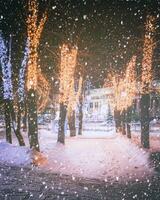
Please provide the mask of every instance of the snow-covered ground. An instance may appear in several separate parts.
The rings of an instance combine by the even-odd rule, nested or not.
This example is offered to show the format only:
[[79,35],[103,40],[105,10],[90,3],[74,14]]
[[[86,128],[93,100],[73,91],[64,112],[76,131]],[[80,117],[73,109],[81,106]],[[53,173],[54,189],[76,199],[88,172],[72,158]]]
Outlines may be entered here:
[[[122,136],[115,134],[114,128],[109,130],[101,131],[88,130],[84,131],[82,136],[77,136],[71,139],[67,133],[66,137],[66,141],[65,145],[57,144],[57,134],[51,132],[50,130],[41,128],[39,131],[39,135],[40,147],[44,158],[40,159],[40,164],[39,169],[42,170],[66,174],[72,175],[73,177],[76,176],[92,178],[99,178],[104,180],[108,180],[112,179],[117,180],[123,180],[125,176],[128,179],[132,178],[137,179],[143,178],[144,176],[153,172],[152,168],[149,165],[148,156],[149,158],[149,153],[141,149],[133,143],[126,138]],[[0,142],[0,163],[4,163],[21,166],[28,166],[31,162],[32,153],[30,152],[29,148],[25,147],[20,147],[7,144],[8,143]],[[13,140],[14,145],[18,145],[15,136]],[[27,135],[28,134],[24,133],[25,140],[27,141]]]
[[[135,178],[139,179],[152,172],[152,169],[150,168],[148,160],[149,154],[135,145],[125,138],[121,136],[116,136],[114,132],[112,136],[106,132],[106,135],[99,133],[99,137],[97,137],[97,133],[92,132],[92,138],[87,136],[79,136],[72,138],[67,137],[65,146],[56,143],[56,141],[52,139],[54,135],[40,132],[40,143],[43,144],[41,148],[48,161],[47,162],[43,169],[45,169],[66,174],[71,174],[74,176],[81,176],[91,178],[98,178],[107,180],[110,179],[123,179],[124,177],[131,178]],[[47,134],[47,138],[43,136]]]
[[[151,123],[150,128],[150,151],[156,152],[154,151],[160,151],[160,124],[156,123],[158,124],[154,123]],[[141,129],[140,124],[132,124],[131,132],[132,134],[132,141],[137,144],[140,145],[140,135]]]
[[8,143],[5,142],[5,140],[0,140],[0,163],[16,166],[29,166],[32,162],[32,154],[30,149],[26,147],[20,147],[16,145],[12,145]]

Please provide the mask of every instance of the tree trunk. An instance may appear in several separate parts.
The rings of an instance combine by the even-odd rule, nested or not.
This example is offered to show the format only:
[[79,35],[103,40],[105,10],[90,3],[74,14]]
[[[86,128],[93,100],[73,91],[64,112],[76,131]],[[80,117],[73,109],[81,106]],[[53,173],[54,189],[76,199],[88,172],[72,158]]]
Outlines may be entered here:
[[70,136],[72,137],[76,136],[76,132],[75,121],[75,110],[71,110],[71,112],[68,117],[68,123],[70,131]]
[[65,143],[65,123],[67,111],[67,106],[64,105],[64,103],[60,103],[60,110],[59,121],[58,125],[59,123],[58,132],[58,138],[57,142],[59,142],[63,144]]
[[127,136],[130,140],[131,136],[131,128],[129,123],[127,123]]
[[11,114],[10,116],[11,110],[11,101],[9,100],[5,100],[5,119],[6,133],[6,140],[7,142],[12,143],[11,126]]
[[143,94],[141,98],[141,144],[143,148],[149,148],[150,144],[149,146],[149,121],[150,123],[149,116],[150,100],[150,95],[148,94]]
[[56,118],[55,108],[52,107],[51,110],[51,130],[54,134],[56,130],[55,125],[55,116]]
[[38,131],[37,116],[37,112],[36,91],[32,89],[31,88],[28,92],[28,134],[29,138],[30,148],[34,149],[32,150],[40,151],[38,137]]
[[83,105],[82,101],[80,101],[79,108],[79,124],[78,131],[78,135],[82,135],[82,131],[83,119]]
[[22,135],[20,129],[21,131],[21,115],[22,111],[21,113],[21,107],[20,102],[18,106],[17,121],[17,127],[15,133],[18,140],[20,146],[25,146],[25,143]]
[[127,136],[130,140],[131,136],[131,124],[130,126],[131,121],[132,107],[128,107],[126,113],[126,124],[127,132]]
[[124,135],[126,135],[126,112],[124,109],[121,114],[121,118],[120,116],[121,119],[122,131],[123,136]]
[[26,99],[25,101],[24,110],[24,114],[22,119],[23,125],[23,131],[26,131],[27,129],[27,112]]
[[115,108],[114,113],[115,126],[116,128],[116,133],[118,133],[122,131],[121,117],[120,111],[116,109]]
[[125,135],[126,135],[126,126],[124,121],[122,121],[122,134]]

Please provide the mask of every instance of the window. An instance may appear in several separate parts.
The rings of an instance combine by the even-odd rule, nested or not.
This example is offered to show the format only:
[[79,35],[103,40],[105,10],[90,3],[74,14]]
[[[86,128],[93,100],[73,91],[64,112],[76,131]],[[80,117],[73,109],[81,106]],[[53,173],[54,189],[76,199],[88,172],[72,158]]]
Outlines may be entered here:
[[90,108],[93,108],[93,103],[90,103]]
[[95,108],[98,108],[98,102],[95,102]]

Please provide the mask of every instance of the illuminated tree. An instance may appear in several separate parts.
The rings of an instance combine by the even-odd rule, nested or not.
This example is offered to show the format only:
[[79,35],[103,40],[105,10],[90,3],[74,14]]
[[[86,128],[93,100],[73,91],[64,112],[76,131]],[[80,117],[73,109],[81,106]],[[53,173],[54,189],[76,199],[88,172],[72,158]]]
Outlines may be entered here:
[[121,111],[125,110],[132,105],[132,103],[136,93],[136,75],[135,70],[136,60],[136,56],[133,56],[130,61],[127,65],[126,72],[124,77],[113,77],[112,81],[113,83],[114,91],[115,105],[117,108],[117,110]]
[[38,50],[41,34],[45,23],[47,18],[46,15],[46,11],[39,22],[38,17],[38,4],[36,0],[29,0],[29,5],[28,3],[29,9],[29,13],[27,21],[27,34],[29,45],[29,56],[28,60],[27,77],[27,86],[28,114],[28,132],[30,144],[30,147],[38,151],[40,150],[39,147],[38,137],[37,116],[37,85],[38,66]]
[[44,111],[49,100],[49,98],[50,86],[48,82],[40,70],[38,70],[38,75],[37,80],[38,78],[37,88],[38,102],[37,109],[39,113]]
[[[25,46],[24,55],[24,56],[22,60],[21,66],[19,70],[18,88],[18,101],[17,105],[18,109],[17,114],[17,129],[15,130],[16,134],[20,134],[21,125],[22,113],[22,112],[24,113],[26,112],[25,103],[25,95],[26,97],[25,90],[25,76],[27,69],[28,60],[29,50],[29,46],[28,39]],[[23,144],[24,146],[25,144],[23,138],[21,138],[21,140]],[[24,123],[24,118],[23,121]]]
[[67,106],[69,111],[75,106],[75,99],[74,101],[75,96],[74,89],[74,77],[76,64],[77,58],[77,54],[78,50],[76,46],[74,47],[70,47],[69,45],[65,44],[63,44],[60,50],[61,50],[61,54],[60,71],[60,89],[59,87],[60,95],[60,99],[59,97],[60,105],[60,110],[59,123],[58,138],[58,142],[65,144],[65,134],[64,130],[65,122],[67,111]]
[[67,108],[67,115],[69,128],[70,132],[70,136],[72,137],[76,136],[76,132],[75,121],[75,115],[76,103],[75,94],[76,96],[75,91],[75,84],[74,77],[71,84],[71,86],[70,91],[71,89],[71,94],[70,94],[68,103]]
[[2,32],[0,32],[0,61],[2,69],[3,81],[3,97],[5,104],[5,114],[6,132],[6,140],[10,143],[12,143],[11,128],[11,107],[13,99],[13,90],[11,76],[12,75],[11,70],[11,65],[10,58],[8,56],[8,50],[5,43],[3,38],[2,36]]
[[150,98],[150,87],[152,79],[152,61],[154,46],[154,40],[153,35],[155,31],[154,22],[155,22],[155,18],[152,16],[147,16],[145,30],[144,45],[143,50],[142,69],[142,77],[141,75],[142,82],[142,86],[141,90],[142,94],[141,99],[141,143],[144,148],[149,148],[149,118]]
[[76,136],[76,129],[75,124],[76,118],[75,120],[76,115],[75,111],[77,106],[80,102],[80,97],[82,90],[82,85],[83,81],[82,77],[80,77],[78,83],[78,90],[76,93],[75,88],[75,81],[72,82],[72,85],[71,90],[72,90],[71,94],[69,98],[69,102],[67,108],[68,124],[69,124],[70,134],[71,137]]
[[25,94],[25,74],[27,70],[28,59],[29,53],[29,44],[28,40],[27,40],[24,53],[24,58],[23,58],[19,72],[18,88],[18,96],[19,102],[24,102]]
[[[136,60],[136,56],[133,56],[130,61],[127,65],[125,76],[120,77],[119,75],[113,76],[112,79],[114,94],[114,98],[115,114],[115,118],[117,130],[122,130],[122,134],[126,134],[125,128],[126,118],[129,117],[127,113],[132,105],[134,98],[136,94],[136,74],[135,70]],[[127,124],[127,130],[128,135],[127,135],[130,139],[130,127],[128,123]]]
[[[21,146],[24,146],[25,144],[22,136],[18,128],[20,127],[20,122],[19,122],[17,127],[15,114],[13,106],[13,91],[12,78],[12,74],[11,55],[11,51],[9,53],[9,57],[8,54],[8,50],[2,37],[2,33],[0,33],[0,62],[2,67],[3,81],[3,94],[5,106],[5,114],[6,132],[6,140],[10,143],[12,143],[11,128],[11,123],[12,121],[13,129],[17,137],[18,141]],[[11,40],[10,41],[10,47],[9,49],[11,50]]]
[[78,106],[79,110],[79,114],[78,112],[79,116],[79,122],[78,131],[78,135],[82,135],[82,130],[83,116],[83,99],[84,85],[84,74],[82,73],[80,78],[79,81],[80,82],[79,85],[79,94],[78,92],[79,100]]
[[132,104],[137,92],[136,85],[137,84],[136,81],[136,72],[135,68],[136,64],[136,56],[133,56],[129,63],[128,63],[125,75],[125,83],[124,83],[126,86],[126,90],[125,88],[126,92],[125,105],[125,118],[126,128],[127,132],[126,130],[127,136],[129,138],[131,138],[130,121],[131,123],[131,108]]

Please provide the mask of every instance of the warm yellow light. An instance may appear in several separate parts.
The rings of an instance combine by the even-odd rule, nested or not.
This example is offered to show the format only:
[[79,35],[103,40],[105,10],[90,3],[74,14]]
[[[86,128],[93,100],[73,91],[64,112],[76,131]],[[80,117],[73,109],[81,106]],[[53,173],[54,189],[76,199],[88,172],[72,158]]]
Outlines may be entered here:
[[155,23],[155,18],[152,16],[148,16],[147,19],[146,27],[146,31],[144,41],[143,53],[142,68],[142,93],[148,93],[150,89],[149,90],[152,79],[152,59],[154,47],[153,34],[155,32],[154,21]]
[[38,25],[38,5],[36,0],[29,0],[29,13],[27,21],[27,33],[29,45],[29,55],[27,71],[27,88],[28,90],[32,89],[36,89],[37,87],[38,63],[37,65],[38,56],[37,49],[38,49],[40,37],[47,17],[46,13],[45,12],[43,16]]
[[74,77],[76,64],[77,60],[77,56],[78,48],[76,47],[68,48],[70,47],[66,44],[63,44],[61,48],[61,55],[60,72],[60,103],[64,103],[64,104],[68,105],[68,103],[72,98],[73,100],[75,95],[74,84]]
[[114,76],[112,79],[114,95],[114,106],[115,106],[117,110],[121,111],[125,110],[132,105],[132,103],[136,93],[136,75],[135,70],[136,60],[136,56],[133,56],[129,63],[128,63],[125,75],[124,77]]
[[38,111],[39,112],[45,111],[44,110],[49,100],[49,98],[50,86],[48,82],[40,70],[38,70],[38,75],[37,80],[38,78],[37,89],[37,93],[39,97],[38,102],[38,107],[37,105]]

